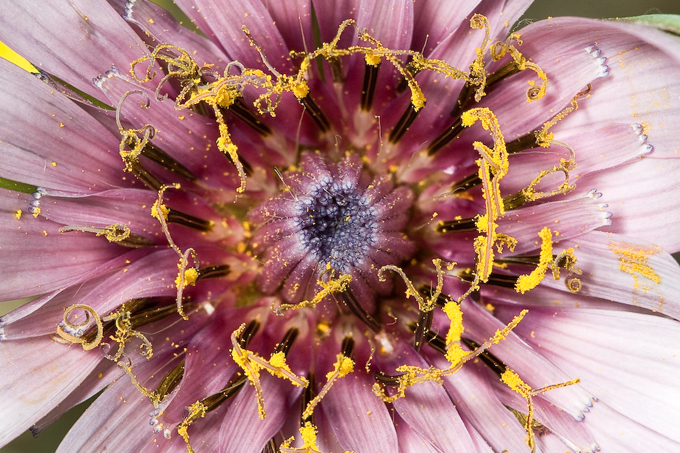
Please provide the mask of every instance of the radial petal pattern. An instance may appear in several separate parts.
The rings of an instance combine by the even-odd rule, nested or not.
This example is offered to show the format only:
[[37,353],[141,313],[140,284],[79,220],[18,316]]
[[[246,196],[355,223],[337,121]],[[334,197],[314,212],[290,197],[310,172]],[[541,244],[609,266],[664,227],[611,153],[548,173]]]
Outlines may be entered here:
[[529,1],[359,0],[175,0],[190,25],[148,0],[57,1],[36,9],[15,1],[0,10],[0,40],[29,60],[34,74],[0,59],[0,299],[34,298],[0,319],[0,446],[30,428],[35,435],[73,406],[101,392],[63,440],[58,451],[203,452],[603,452],[680,450],[679,419],[680,268],[670,254],[679,251],[680,40],[655,29],[623,22],[556,18],[513,29]]

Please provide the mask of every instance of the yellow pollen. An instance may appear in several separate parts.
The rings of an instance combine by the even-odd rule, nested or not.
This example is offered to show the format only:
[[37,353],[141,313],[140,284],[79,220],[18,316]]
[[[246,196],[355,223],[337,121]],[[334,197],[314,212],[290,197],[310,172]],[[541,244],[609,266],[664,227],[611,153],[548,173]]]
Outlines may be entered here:
[[637,274],[658,284],[661,282],[661,278],[647,262],[649,256],[653,255],[653,251],[642,249],[636,250],[632,248],[620,249],[614,248],[615,244],[611,244],[610,246],[612,250],[619,258],[619,269],[624,272],[633,275]]

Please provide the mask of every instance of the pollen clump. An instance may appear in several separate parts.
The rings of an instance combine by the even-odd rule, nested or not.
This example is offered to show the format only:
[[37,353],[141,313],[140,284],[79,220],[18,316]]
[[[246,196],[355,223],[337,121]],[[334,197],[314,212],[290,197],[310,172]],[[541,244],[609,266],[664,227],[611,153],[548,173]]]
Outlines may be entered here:
[[619,258],[619,269],[624,272],[633,275],[637,274],[658,284],[661,282],[661,278],[647,262],[649,256],[653,255],[653,251],[642,249],[636,250],[633,248],[617,249],[613,243],[610,246],[612,250]]

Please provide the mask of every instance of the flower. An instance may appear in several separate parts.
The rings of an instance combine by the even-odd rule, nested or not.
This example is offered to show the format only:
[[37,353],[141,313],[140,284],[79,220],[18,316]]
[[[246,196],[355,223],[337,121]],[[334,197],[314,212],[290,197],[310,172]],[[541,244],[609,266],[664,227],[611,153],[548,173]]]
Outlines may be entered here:
[[78,402],[102,392],[61,443],[60,451],[489,451],[673,451],[679,449],[677,369],[679,268],[668,252],[680,250],[675,220],[679,212],[677,141],[680,102],[678,40],[646,25],[569,18],[551,19],[510,33],[527,2],[427,2],[389,1],[343,2],[175,1],[202,34],[189,30],[148,0],[134,0],[122,9],[119,2],[51,2],[36,10],[17,2],[2,8],[0,39],[33,63],[24,70],[0,60],[2,216],[2,298],[38,297],[0,319],[2,445],[29,427],[38,432]]

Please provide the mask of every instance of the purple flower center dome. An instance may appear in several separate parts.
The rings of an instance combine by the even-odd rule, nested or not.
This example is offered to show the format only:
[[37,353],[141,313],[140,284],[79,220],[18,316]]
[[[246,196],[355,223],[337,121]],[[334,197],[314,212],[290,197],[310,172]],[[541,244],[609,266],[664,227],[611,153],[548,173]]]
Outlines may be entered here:
[[409,220],[414,194],[408,186],[395,184],[392,175],[373,175],[363,164],[359,153],[349,153],[335,162],[318,152],[304,152],[301,157],[298,167],[281,175],[280,192],[251,211],[249,217],[256,227],[250,244],[253,251],[263,263],[257,282],[260,290],[270,295],[283,287],[282,295],[287,302],[296,303],[304,299],[311,299],[321,288],[320,283],[342,276],[348,276],[349,290],[367,310],[373,306],[374,293],[385,295],[392,291],[391,282],[379,280],[378,271],[384,265],[398,265],[414,253],[414,245],[404,232]]

